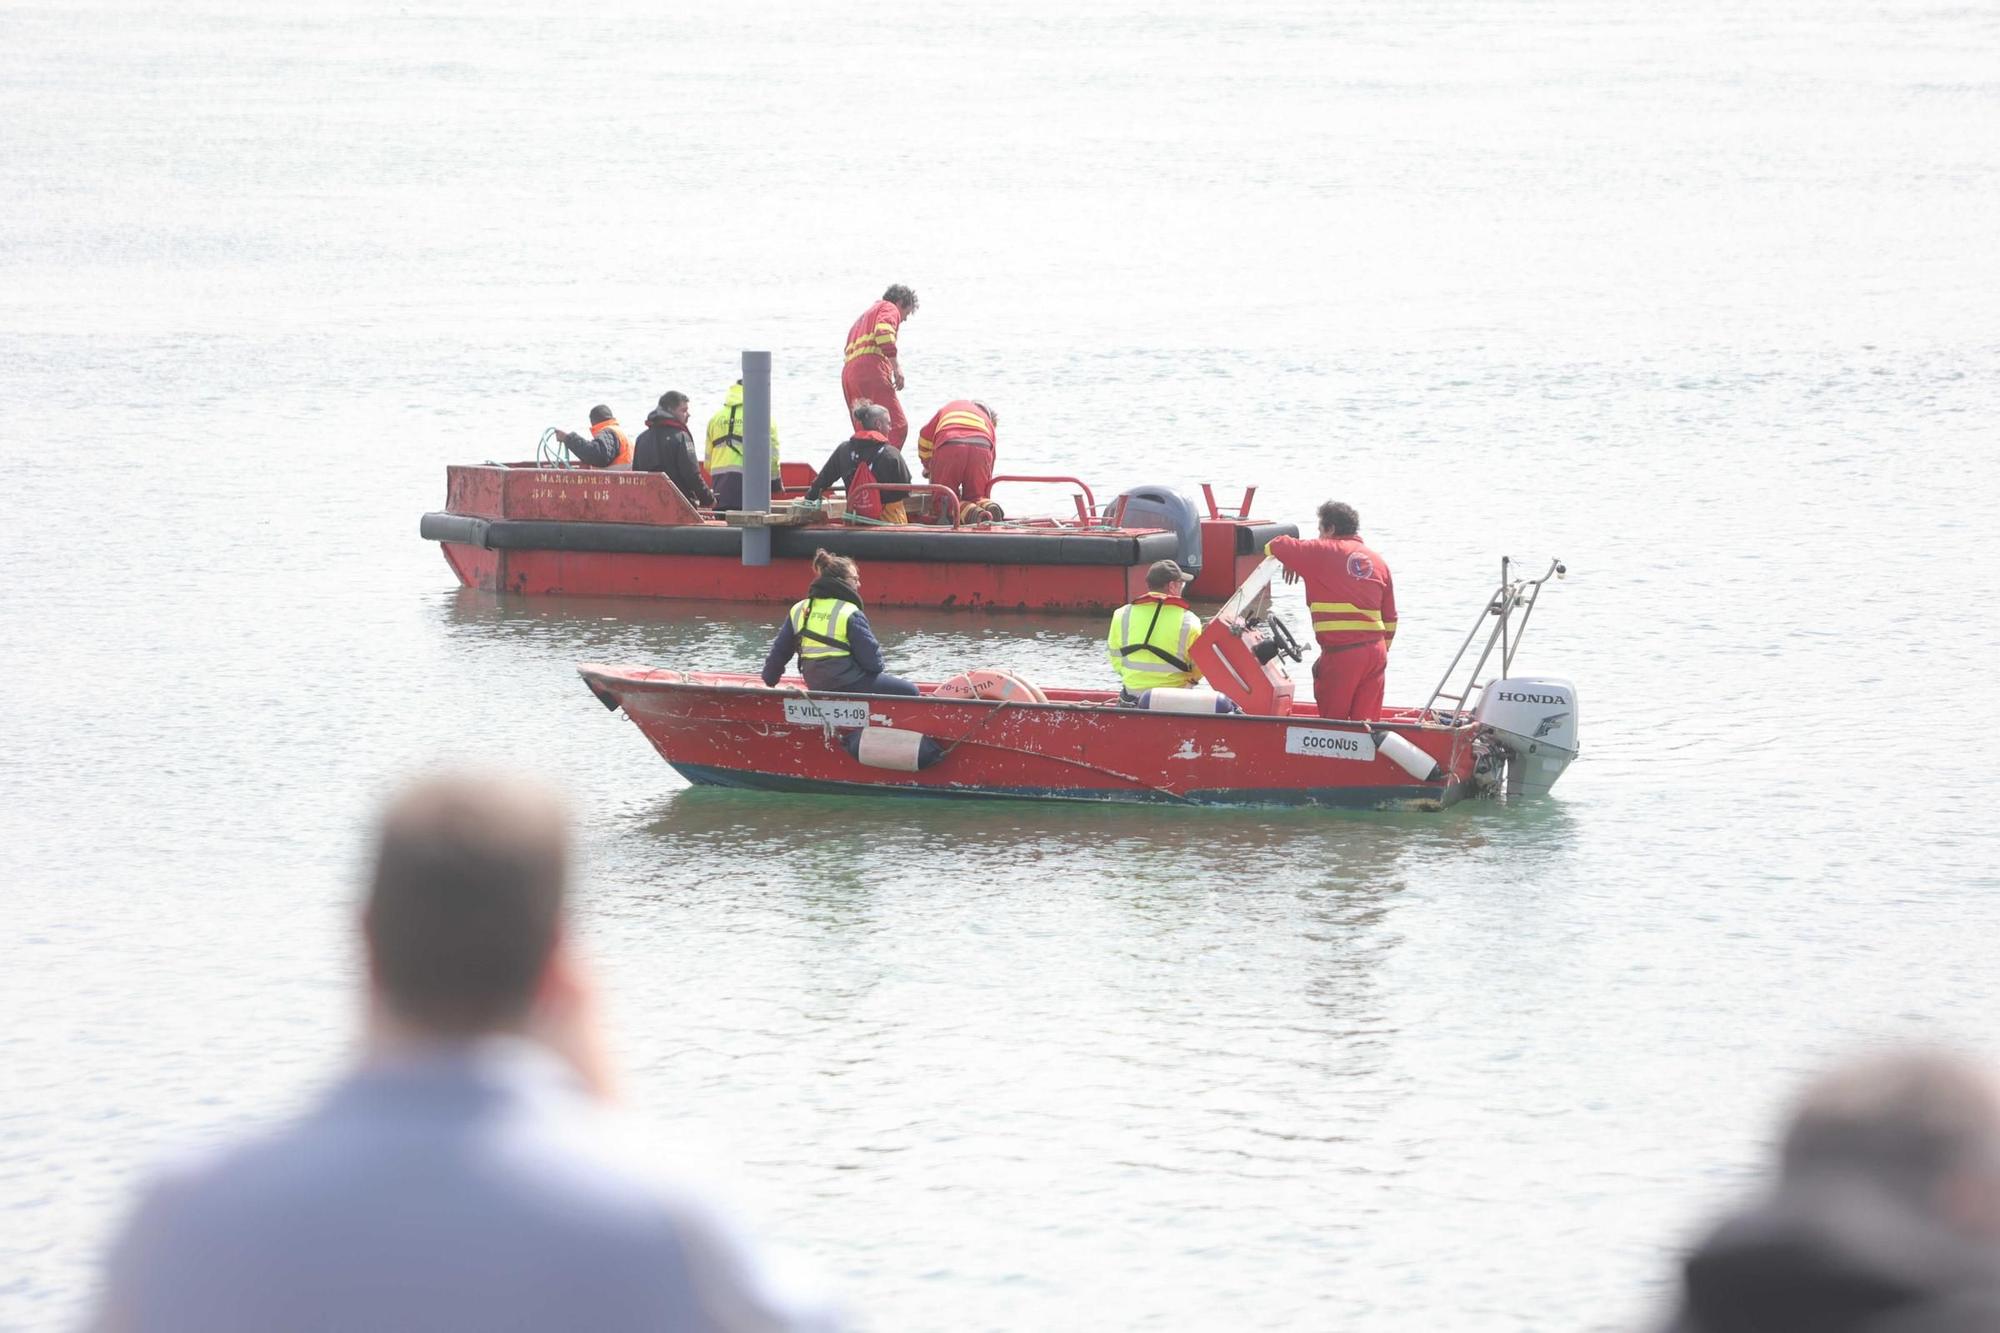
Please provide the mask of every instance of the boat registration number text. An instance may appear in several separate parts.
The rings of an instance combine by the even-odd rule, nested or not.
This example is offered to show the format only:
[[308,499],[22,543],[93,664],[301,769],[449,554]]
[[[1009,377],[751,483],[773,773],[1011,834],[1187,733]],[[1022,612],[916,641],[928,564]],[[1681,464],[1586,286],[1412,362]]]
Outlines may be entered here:
[[1291,754],[1371,762],[1375,756],[1375,742],[1371,733],[1303,727],[1287,727],[1284,751]]
[[862,701],[819,700],[788,698],[783,703],[784,715],[787,722],[821,726],[829,724],[840,727],[865,727],[869,725],[869,705]]

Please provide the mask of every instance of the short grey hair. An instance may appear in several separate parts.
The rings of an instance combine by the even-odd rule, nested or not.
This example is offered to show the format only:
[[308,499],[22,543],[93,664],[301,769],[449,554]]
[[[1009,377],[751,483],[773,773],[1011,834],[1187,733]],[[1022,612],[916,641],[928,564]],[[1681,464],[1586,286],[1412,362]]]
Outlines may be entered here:
[[854,409],[854,419],[860,429],[881,432],[886,432],[890,424],[891,415],[887,408],[870,402],[863,402]]

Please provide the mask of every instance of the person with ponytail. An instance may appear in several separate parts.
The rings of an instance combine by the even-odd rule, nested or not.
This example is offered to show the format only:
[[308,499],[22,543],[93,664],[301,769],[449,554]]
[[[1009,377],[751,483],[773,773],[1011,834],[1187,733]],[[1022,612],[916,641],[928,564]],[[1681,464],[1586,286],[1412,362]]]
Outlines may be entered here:
[[800,672],[810,690],[831,692],[913,696],[921,693],[913,683],[888,673],[882,651],[866,617],[859,591],[861,578],[855,561],[819,548],[811,560],[815,576],[805,598],[794,604],[776,633],[761,674],[766,685],[776,686],[795,654],[799,658]]

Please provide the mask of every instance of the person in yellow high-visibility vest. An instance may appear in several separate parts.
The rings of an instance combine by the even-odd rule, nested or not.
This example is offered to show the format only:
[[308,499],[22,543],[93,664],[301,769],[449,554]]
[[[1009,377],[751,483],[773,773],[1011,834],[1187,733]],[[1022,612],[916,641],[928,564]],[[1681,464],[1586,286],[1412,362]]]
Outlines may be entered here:
[[1121,680],[1121,703],[1134,704],[1145,690],[1157,687],[1187,687],[1201,680],[1201,674],[1188,657],[1203,624],[1182,596],[1187,582],[1194,577],[1171,560],[1160,560],[1148,568],[1148,593],[1113,614],[1107,635],[1107,656]]
[[[726,393],[723,405],[710,419],[706,431],[706,461],[717,510],[741,510],[743,506],[743,384],[739,378]],[[781,491],[778,430],[773,419],[770,428],[770,489],[774,496]]]
[[809,690],[888,695],[918,695],[917,685],[887,672],[880,645],[873,634],[859,596],[860,574],[854,560],[820,549],[813,556],[814,579],[806,597],[793,605],[773,640],[761,675],[766,685],[776,686],[795,653]]

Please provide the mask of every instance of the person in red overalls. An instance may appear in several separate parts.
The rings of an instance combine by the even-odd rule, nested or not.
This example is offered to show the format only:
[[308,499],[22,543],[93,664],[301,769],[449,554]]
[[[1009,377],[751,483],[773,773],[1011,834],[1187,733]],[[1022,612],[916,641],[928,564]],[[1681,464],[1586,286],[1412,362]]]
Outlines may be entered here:
[[918,298],[910,287],[896,283],[853,324],[847,341],[842,378],[843,395],[851,418],[860,402],[873,402],[888,409],[891,419],[888,440],[899,449],[907,440],[908,422],[896,394],[906,383],[898,361],[897,338],[900,324],[918,309]]
[[954,488],[962,502],[983,502],[990,497],[997,442],[997,415],[983,404],[970,400],[954,400],[938,410],[919,434],[918,454],[922,465],[931,483]]
[[1312,623],[1321,652],[1313,665],[1314,691],[1320,717],[1375,722],[1381,715],[1388,648],[1397,628],[1392,576],[1383,558],[1358,538],[1358,512],[1348,504],[1329,501],[1319,507],[1319,538],[1276,537],[1265,551],[1284,565],[1286,582],[1305,581]]

